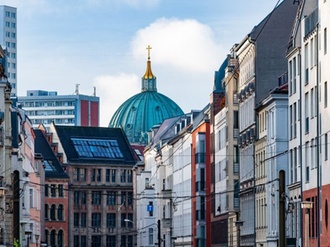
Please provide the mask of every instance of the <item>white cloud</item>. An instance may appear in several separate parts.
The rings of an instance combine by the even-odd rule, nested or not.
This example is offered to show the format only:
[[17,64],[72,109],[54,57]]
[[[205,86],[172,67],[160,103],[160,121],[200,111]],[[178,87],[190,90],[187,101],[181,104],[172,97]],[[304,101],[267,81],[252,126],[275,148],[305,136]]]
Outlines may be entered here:
[[154,63],[170,65],[176,68],[183,70],[199,72],[209,72],[218,67],[219,59],[224,53],[221,48],[216,42],[212,31],[209,26],[202,24],[195,20],[191,19],[179,20],[181,19],[168,19],[162,18],[157,20],[144,29],[140,29],[136,34],[131,44],[132,52],[139,57],[143,54],[146,59],[146,47],[149,43],[152,48],[151,55],[153,64]]
[[100,98],[100,126],[107,127],[112,116],[117,109],[124,101],[137,93],[139,93],[141,89],[138,76],[133,74],[121,74],[117,75],[110,75],[100,76],[94,79],[93,83],[96,88],[97,94]]

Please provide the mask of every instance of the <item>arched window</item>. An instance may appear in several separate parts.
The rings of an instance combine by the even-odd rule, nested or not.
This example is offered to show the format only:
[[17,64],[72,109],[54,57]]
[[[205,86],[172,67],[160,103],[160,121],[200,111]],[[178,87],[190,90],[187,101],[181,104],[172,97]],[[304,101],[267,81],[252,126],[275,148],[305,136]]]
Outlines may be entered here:
[[59,230],[58,232],[57,247],[63,247],[63,230]]
[[56,232],[55,230],[52,230],[50,236],[50,244],[51,246],[55,246],[56,242],[55,240]]
[[49,231],[47,230],[45,230],[45,241],[48,245],[49,237]]
[[45,220],[48,220],[49,218],[48,213],[49,209],[48,204],[45,204]]
[[50,214],[50,219],[52,220],[56,220],[55,216],[56,210],[55,204],[53,204],[51,205]]
[[58,215],[58,220],[61,221],[63,220],[63,206],[61,203],[58,207],[57,212],[58,210],[57,214],[58,213],[57,217]]

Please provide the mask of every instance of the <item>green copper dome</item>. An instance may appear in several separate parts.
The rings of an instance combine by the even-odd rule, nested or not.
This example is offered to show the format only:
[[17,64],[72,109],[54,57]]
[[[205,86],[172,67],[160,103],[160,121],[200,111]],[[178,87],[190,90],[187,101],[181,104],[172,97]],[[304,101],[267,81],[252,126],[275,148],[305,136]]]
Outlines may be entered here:
[[155,125],[161,124],[165,118],[166,119],[184,114],[180,107],[176,103],[166,96],[157,92],[156,83],[156,78],[151,71],[150,50],[150,46],[147,47],[149,51],[146,72],[142,78],[142,87],[141,92],[133,96],[127,100],[119,107],[110,120],[109,127],[122,127],[125,132],[130,143],[147,144],[147,132]]

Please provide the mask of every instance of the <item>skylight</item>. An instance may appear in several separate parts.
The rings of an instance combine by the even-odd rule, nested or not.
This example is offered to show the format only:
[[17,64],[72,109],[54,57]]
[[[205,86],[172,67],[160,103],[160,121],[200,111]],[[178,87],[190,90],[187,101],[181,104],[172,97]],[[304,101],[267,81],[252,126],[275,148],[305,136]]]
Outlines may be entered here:
[[110,158],[114,159],[123,158],[123,155],[119,147],[117,140],[111,140],[91,139],[73,138],[70,140],[72,140],[74,147],[80,157],[95,158]]

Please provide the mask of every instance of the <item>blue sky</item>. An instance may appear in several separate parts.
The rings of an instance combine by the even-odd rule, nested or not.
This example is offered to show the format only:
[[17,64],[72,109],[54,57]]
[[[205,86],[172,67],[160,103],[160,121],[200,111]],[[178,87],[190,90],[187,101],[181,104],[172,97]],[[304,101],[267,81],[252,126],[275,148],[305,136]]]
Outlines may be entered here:
[[36,89],[56,91],[60,94],[73,94],[77,83],[81,94],[92,95],[94,85],[101,102],[101,126],[107,126],[114,111],[129,97],[141,91],[141,78],[145,71],[147,56],[146,47],[150,44],[152,48],[151,53],[152,69],[157,78],[158,91],[174,100],[186,113],[194,109],[201,109],[208,103],[213,84],[214,71],[218,69],[232,46],[241,41],[274,7],[278,0],[239,0],[233,1],[215,0],[22,0],[0,0],[0,4],[17,7],[18,69],[18,96],[26,95],[26,91]]

